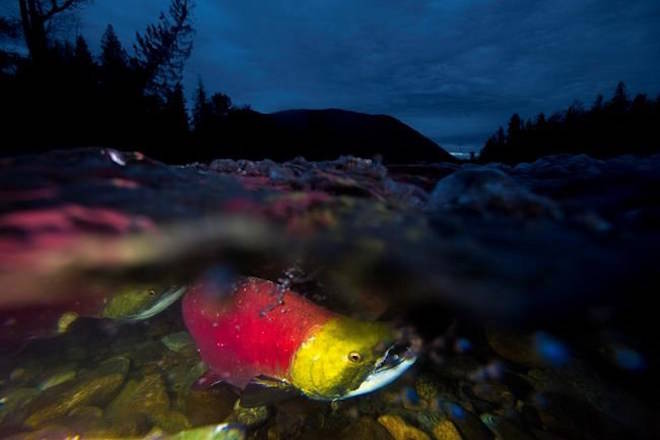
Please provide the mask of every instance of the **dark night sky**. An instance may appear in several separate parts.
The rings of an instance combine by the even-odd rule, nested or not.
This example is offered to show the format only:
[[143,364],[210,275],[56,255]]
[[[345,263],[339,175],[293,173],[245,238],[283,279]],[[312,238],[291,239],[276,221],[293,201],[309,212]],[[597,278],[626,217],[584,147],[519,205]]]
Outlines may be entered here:
[[[643,91],[654,97],[660,92],[660,1],[624,0],[395,0],[331,1],[197,0],[195,15],[196,34],[194,51],[187,65],[185,85],[190,94],[200,75],[209,90],[227,92],[237,104],[250,104],[254,109],[267,112],[290,108],[317,108],[338,107],[396,116],[449,149],[480,147],[488,136],[515,111],[526,117],[563,108],[578,99],[590,105],[598,92],[610,96],[618,80],[624,80],[632,93]],[[80,30],[96,48],[106,24],[111,22],[129,48],[136,30],[140,30],[168,5],[168,0],[97,0],[81,12]]]

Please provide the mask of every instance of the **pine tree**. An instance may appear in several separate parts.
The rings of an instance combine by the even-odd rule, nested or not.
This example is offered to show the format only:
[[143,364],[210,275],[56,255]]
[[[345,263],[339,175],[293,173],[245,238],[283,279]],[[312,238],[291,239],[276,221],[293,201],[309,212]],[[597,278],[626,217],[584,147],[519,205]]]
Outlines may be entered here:
[[121,44],[121,43],[116,34],[112,25],[108,25],[101,39],[101,55],[100,60],[103,67],[110,69],[118,69],[127,66],[127,55]]
[[509,143],[517,141],[519,135],[522,129],[522,121],[520,117],[516,112],[511,117],[508,125],[507,134],[507,139]]
[[192,113],[192,121],[195,132],[200,133],[205,129],[208,119],[208,106],[209,108],[208,100],[205,88],[201,79],[199,79],[195,95]]
[[592,105],[591,110],[591,112],[598,112],[602,110],[603,106],[604,98],[602,94],[599,94]]
[[172,91],[168,93],[165,109],[170,126],[168,127],[178,135],[187,134],[189,130],[189,126],[188,115],[186,109],[184,92],[181,83],[177,83],[174,87]]
[[614,95],[611,101],[611,108],[616,112],[623,112],[627,110],[629,103],[629,101],[625,85],[622,81],[617,84]]
[[146,81],[145,86],[149,92],[163,97],[182,81],[183,67],[192,50],[192,42],[193,29],[191,23],[192,0],[172,0],[167,14],[161,13],[157,24],[149,24],[143,34],[137,33],[134,47],[138,63],[144,73]]
[[223,118],[227,116],[232,107],[232,103],[231,99],[228,95],[221,93],[215,93],[211,98],[212,112],[214,120],[218,120]]
[[546,124],[546,118],[544,113],[539,113],[536,120],[536,127],[540,129],[544,128]]
[[76,39],[74,51],[74,58],[79,66],[91,66],[94,64],[92,56],[87,43],[82,36],[78,36]]

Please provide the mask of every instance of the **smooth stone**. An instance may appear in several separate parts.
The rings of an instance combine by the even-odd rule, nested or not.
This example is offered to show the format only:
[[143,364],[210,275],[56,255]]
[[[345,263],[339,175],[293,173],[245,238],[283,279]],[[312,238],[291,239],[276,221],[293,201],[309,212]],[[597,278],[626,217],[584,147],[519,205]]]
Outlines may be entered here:
[[57,323],[57,333],[60,334],[65,333],[70,329],[72,325],[79,317],[78,313],[72,312],[64,312],[60,317]]
[[537,354],[532,334],[523,333],[508,329],[497,328],[492,326],[486,326],[486,335],[489,345],[494,352],[505,360],[517,364],[529,367],[540,367],[545,365]]
[[49,421],[47,425],[51,425],[64,426],[68,429],[85,437],[94,437],[100,433],[113,434],[113,436],[120,434],[113,430],[113,426],[109,426],[103,418],[103,413],[100,408],[91,406],[77,407],[64,416]]
[[430,437],[424,432],[419,429],[408,424],[400,416],[389,414],[379,416],[378,421],[389,433],[395,440],[430,440]]
[[25,387],[5,391],[0,397],[0,424],[5,423],[3,422],[18,424],[28,415],[27,409],[31,402],[38,396],[40,392],[38,389]]
[[233,406],[237,399],[236,394],[226,387],[222,386],[218,386],[207,390],[192,390],[188,393],[183,405],[183,412],[193,426],[216,424],[226,419],[232,412]]
[[500,416],[486,413],[480,416],[480,418],[485,425],[495,434],[500,438],[515,440],[534,440],[534,436],[525,432],[519,427],[512,422]]
[[96,406],[82,406],[73,409],[69,412],[68,416],[83,416],[93,418],[99,418],[103,417],[103,409]]
[[538,429],[534,429],[532,430],[534,437],[538,440],[564,440],[564,437],[545,431]]
[[166,364],[162,369],[166,372],[165,379],[169,389],[177,394],[177,405],[180,406],[197,381],[208,369],[206,365],[196,359],[188,359],[184,362],[179,359],[175,361],[175,365],[169,368]]
[[52,375],[43,381],[38,385],[38,388],[43,391],[66,382],[76,379],[77,373],[75,370],[66,370],[64,371],[58,372]]
[[37,430],[29,432],[25,432],[5,437],[5,440],[34,440],[57,439],[73,439],[77,436],[80,437],[79,434],[67,427],[55,424],[51,425],[45,426]]
[[313,432],[321,431],[325,428],[329,427],[338,419],[335,417],[325,418],[324,412],[327,408],[324,402],[312,401],[311,400],[301,397],[291,399],[278,402],[274,405],[274,411],[275,415],[273,423],[277,430],[277,434],[284,439],[289,438],[297,438],[304,434],[308,435]]
[[451,421],[447,419],[443,419],[433,428],[432,433],[435,440],[462,440],[462,437],[456,427]]
[[432,410],[420,411],[408,413],[415,418],[416,423],[420,428],[426,432],[433,432],[434,429],[441,421],[446,419],[445,415],[435,409]]
[[471,356],[461,355],[446,357],[441,363],[435,365],[435,372],[443,378],[455,380],[463,380],[468,379],[473,372],[477,371],[484,366]]
[[129,415],[142,414],[148,418],[155,419],[165,414],[169,409],[170,404],[168,395],[161,377],[157,374],[146,375],[141,381],[130,380],[126,383],[118,395],[106,408],[105,415],[109,420],[119,421]]
[[245,408],[240,405],[240,400],[237,400],[234,405],[233,411],[225,421],[227,423],[237,423],[243,425],[248,428],[254,428],[261,425],[266,422],[270,414],[268,407],[264,406],[260,406],[248,408]]
[[500,383],[494,382],[484,383],[483,382],[474,384],[471,388],[472,393],[478,398],[487,402],[493,403],[506,408],[512,408],[515,403],[515,397],[506,386]]
[[168,433],[174,433],[190,429],[192,425],[185,415],[177,411],[168,411],[164,412],[158,412],[151,415],[151,418],[156,425],[164,431]]
[[528,372],[527,379],[535,389],[543,393],[548,392],[552,394],[563,394],[571,397],[575,401],[583,400],[600,413],[632,431],[637,431],[642,435],[643,426],[647,426],[654,417],[641,402],[627,391],[611,383],[606,383],[587,365],[580,361],[575,361],[565,367],[556,369],[533,369]]
[[140,437],[149,433],[153,426],[149,419],[143,414],[134,414],[125,416],[120,420],[109,420],[105,417],[106,423],[112,426],[116,437],[123,438],[136,437]]
[[136,367],[142,367],[147,365],[150,363],[159,363],[163,358],[164,347],[159,341],[149,340],[144,342],[133,345],[135,346],[128,347],[128,351],[127,355],[132,359]]
[[[222,424],[213,425],[200,427],[184,431],[165,437],[165,440],[244,440],[246,437],[245,430],[242,426],[235,424],[222,423]],[[156,439],[161,437],[152,437]]]
[[644,425],[637,426],[638,431],[632,431],[607,416],[595,408],[588,402],[582,399],[571,396],[554,393],[544,393],[536,398],[538,402],[536,406],[541,422],[547,430],[569,438],[578,436],[578,434],[585,434],[589,437],[604,439],[635,438],[639,437],[643,438]]
[[10,381],[16,381],[20,380],[25,376],[26,372],[25,368],[17,368],[13,370],[12,370],[9,376]]
[[341,432],[339,438],[349,438],[357,440],[391,440],[392,438],[387,429],[380,423],[369,417],[362,417],[344,428]]
[[451,402],[445,402],[444,409],[448,417],[458,428],[463,437],[467,440],[492,440],[494,437],[488,427],[483,424],[479,417],[458,404]]
[[161,338],[161,342],[170,350],[177,353],[186,352],[195,350],[194,342],[188,332],[182,331],[181,332],[173,333],[165,336]]
[[415,388],[417,393],[421,399],[430,402],[437,398],[442,390],[444,390],[444,388],[440,381],[430,375],[422,375],[417,378],[415,384]]
[[72,383],[66,382],[49,389],[30,405],[31,414],[25,421],[26,425],[32,427],[40,426],[45,422],[65,415],[78,406],[97,405],[102,406],[112,399],[124,381],[130,363],[128,359],[121,357],[115,357],[107,360],[100,364],[95,370],[81,374],[79,378]]

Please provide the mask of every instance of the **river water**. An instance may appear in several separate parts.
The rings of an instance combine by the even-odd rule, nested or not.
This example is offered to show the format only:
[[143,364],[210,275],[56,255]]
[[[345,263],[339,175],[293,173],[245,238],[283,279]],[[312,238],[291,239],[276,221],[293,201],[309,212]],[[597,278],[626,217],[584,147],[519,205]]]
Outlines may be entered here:
[[[455,439],[654,438],[658,435],[656,313],[652,297],[658,292],[657,251],[660,240],[660,198],[660,156],[642,158],[625,156],[602,161],[583,156],[555,156],[516,166],[443,163],[387,166],[374,161],[347,157],[329,162],[292,161],[285,163],[218,160],[206,165],[167,166],[135,153],[89,149],[3,159],[0,165],[0,339],[0,438],[310,438]],[[223,292],[246,276],[274,282],[273,300],[280,305],[277,291],[292,291],[322,310],[362,322],[383,322],[405,340],[417,361],[393,382],[356,398],[323,401],[300,394],[271,399],[270,390],[258,404],[241,406],[241,390],[227,381],[205,385],[200,379],[208,368],[181,314],[181,297],[202,283]],[[246,338],[246,351],[261,341]]]

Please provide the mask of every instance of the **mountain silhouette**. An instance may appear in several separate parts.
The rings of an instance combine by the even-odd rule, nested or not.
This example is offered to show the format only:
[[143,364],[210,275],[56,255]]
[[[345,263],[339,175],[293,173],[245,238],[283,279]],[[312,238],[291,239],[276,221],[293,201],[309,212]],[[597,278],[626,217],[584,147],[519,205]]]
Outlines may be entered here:
[[341,155],[352,155],[366,158],[379,156],[387,163],[403,163],[437,161],[454,161],[453,157],[434,142],[394,117],[383,115],[373,115],[338,109],[312,110],[289,110],[272,113],[263,113],[244,109],[229,111],[217,133],[216,142],[206,140],[205,155],[229,158],[287,160],[302,156],[309,160],[332,160]]

